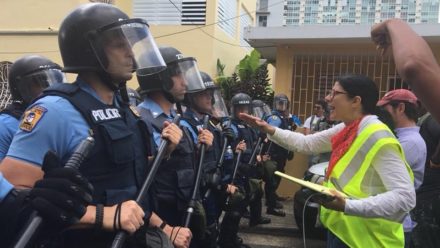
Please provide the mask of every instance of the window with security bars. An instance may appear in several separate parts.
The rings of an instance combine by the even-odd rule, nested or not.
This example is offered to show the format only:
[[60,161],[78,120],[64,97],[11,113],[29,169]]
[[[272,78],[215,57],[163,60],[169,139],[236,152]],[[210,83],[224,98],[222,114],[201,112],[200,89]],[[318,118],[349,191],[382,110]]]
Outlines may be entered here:
[[9,69],[12,64],[11,62],[7,61],[3,61],[1,62],[0,63],[0,109],[4,109],[11,101],[11,96],[9,91],[8,80],[8,73]]
[[182,25],[203,25],[205,24],[206,16],[206,0],[185,0],[187,1],[182,1]]
[[290,99],[292,99],[290,109],[303,120],[312,114],[315,101],[319,99],[323,99],[328,94],[338,77],[345,74],[361,74],[366,75],[377,83],[381,98],[387,91],[400,88],[408,88],[407,84],[403,82],[397,73],[394,63],[391,57],[382,57],[374,55],[356,55],[328,54],[326,55],[295,55],[293,61],[293,70]]

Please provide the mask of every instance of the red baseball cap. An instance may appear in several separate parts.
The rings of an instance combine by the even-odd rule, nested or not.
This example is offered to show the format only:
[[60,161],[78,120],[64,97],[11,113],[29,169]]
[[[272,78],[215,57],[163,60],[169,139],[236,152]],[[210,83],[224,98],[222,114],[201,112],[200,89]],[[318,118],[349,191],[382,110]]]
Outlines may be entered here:
[[377,106],[383,106],[391,102],[392,101],[399,101],[411,103],[417,106],[418,104],[418,100],[416,96],[411,91],[404,89],[398,89],[387,92],[379,101],[378,100]]

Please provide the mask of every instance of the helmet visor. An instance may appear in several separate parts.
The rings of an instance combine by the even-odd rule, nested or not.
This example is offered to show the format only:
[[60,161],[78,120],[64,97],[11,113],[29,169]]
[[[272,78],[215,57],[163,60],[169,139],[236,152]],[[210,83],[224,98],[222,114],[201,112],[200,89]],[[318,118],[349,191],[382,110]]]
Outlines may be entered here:
[[141,19],[129,19],[106,26],[94,32],[89,35],[89,40],[94,51],[102,67],[107,72],[113,74],[120,73],[122,69],[124,73],[136,71],[140,75],[150,75],[161,71],[165,69],[166,65],[149,30],[147,23]]
[[284,111],[288,109],[288,100],[286,99],[276,99],[274,102],[274,109],[276,109],[278,111]]
[[189,57],[188,58],[184,58],[177,61],[168,65],[168,71],[171,78],[175,77],[179,77],[180,79],[185,81],[186,85],[186,93],[193,93],[205,90],[206,89],[200,74],[197,64],[196,59]]
[[264,112],[262,107],[260,106],[254,106],[253,109],[253,115],[258,118],[263,119],[264,115]]
[[212,113],[211,113],[213,117],[220,119],[221,118],[228,117],[229,115],[228,111],[221,93],[221,90],[218,88],[214,88],[216,89],[208,89],[212,91],[213,91],[213,100]]
[[23,99],[26,103],[30,103],[34,99],[40,95],[43,90],[53,84],[66,82],[65,74],[59,69],[46,69],[29,74],[23,77],[20,84],[18,85],[18,89]]

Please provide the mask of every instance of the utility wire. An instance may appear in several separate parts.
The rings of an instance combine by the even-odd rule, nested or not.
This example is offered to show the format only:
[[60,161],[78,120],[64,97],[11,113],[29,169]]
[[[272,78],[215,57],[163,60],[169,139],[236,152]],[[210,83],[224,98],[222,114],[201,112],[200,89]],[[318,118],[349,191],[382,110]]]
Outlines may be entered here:
[[[197,27],[172,33],[159,36],[153,38],[157,39],[170,36],[175,35],[182,33],[189,32],[194,30],[199,29],[208,36],[218,41],[232,46],[242,47],[253,48],[250,46],[243,46],[224,41],[219,39],[203,30],[203,28],[207,27],[232,20],[238,18],[247,14],[247,13],[240,15],[229,18],[212,23]],[[58,50],[47,50],[43,51],[23,51],[5,52],[1,52],[0,50],[0,54],[27,54],[34,53],[38,54],[49,53],[61,52]],[[285,2],[286,1],[282,0],[269,5],[267,7],[271,7]],[[170,0],[168,1],[181,13],[183,12]],[[275,46],[262,46],[258,47],[252,47],[255,48],[262,48],[277,47]],[[254,13],[258,10],[254,10],[249,13]]]
[[[260,48],[273,47],[277,47],[275,46],[263,46],[259,47],[243,46],[227,42],[219,39],[207,33],[203,30],[203,28],[221,23],[229,21],[238,18],[248,14],[246,13],[240,15],[229,18],[212,23],[197,27],[172,33],[159,36],[155,37],[155,39],[166,37],[174,35],[191,31],[198,29],[205,33],[205,34],[218,41],[232,46],[242,47],[253,48]],[[271,7],[285,2],[286,1],[282,0],[269,5],[266,7]],[[181,13],[183,12],[170,0],[168,1]],[[256,10],[252,11],[249,12],[251,13],[255,13],[258,11]]]

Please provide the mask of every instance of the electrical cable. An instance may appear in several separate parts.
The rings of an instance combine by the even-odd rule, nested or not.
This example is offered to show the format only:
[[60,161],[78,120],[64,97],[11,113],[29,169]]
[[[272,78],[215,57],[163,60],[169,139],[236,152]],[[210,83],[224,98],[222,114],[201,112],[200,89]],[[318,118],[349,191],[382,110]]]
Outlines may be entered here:
[[[246,13],[236,16],[222,20],[209,24],[204,25],[200,27],[197,27],[181,31],[163,35],[155,37],[155,39],[166,37],[199,29],[208,36],[218,41],[228,45],[240,47],[257,48],[265,48],[276,47],[275,45],[271,46],[259,46],[261,47],[244,46],[238,45],[224,41],[221,40],[205,32],[202,28],[214,25],[232,20],[248,14],[249,13],[255,13],[259,10],[255,10],[247,13]],[[59,50],[49,50],[45,51],[23,51],[5,52],[1,52],[0,50],[0,54],[26,54],[33,53],[37,54],[50,53],[59,52]],[[270,7],[286,2],[283,0],[276,2],[267,6],[268,7]],[[183,12],[170,0],[168,1],[181,13]]]
[[[164,35],[156,37],[154,38],[156,39],[173,35],[191,31],[196,29],[200,29],[206,27],[214,25],[231,20],[238,18],[244,15],[246,15],[246,13],[241,15],[240,15],[229,18],[222,20],[209,24],[207,24],[203,26],[181,31]],[[269,5],[266,7],[271,7],[285,2],[285,0],[282,0]],[[173,3],[169,0],[177,9],[181,12],[179,8]],[[255,13],[259,10],[253,10],[255,11],[251,11],[248,13]]]
[[[306,235],[305,226],[305,212],[307,205],[307,204],[312,198],[313,197],[317,195],[322,194],[317,192],[312,194],[306,199],[303,207],[302,216],[302,226],[303,242],[304,248],[306,248],[306,238],[305,233]],[[319,212],[319,207],[318,210]]]
[[[271,46],[262,46],[258,47],[246,46],[239,45],[224,41],[219,39],[203,30],[203,28],[221,23],[234,19],[238,18],[242,16],[247,15],[247,13],[239,15],[223,20],[209,24],[203,26],[190,29],[182,31],[176,32],[174,34],[178,34],[198,29],[204,33],[206,35],[222,43],[237,47],[254,48],[263,48],[276,47],[275,45]],[[171,0],[168,0],[176,9],[178,11],[182,14],[182,10]],[[274,6],[283,2],[285,1],[280,1],[278,2],[273,3],[275,4],[268,5],[268,7]],[[157,39],[169,36],[173,34],[169,34],[156,37],[154,38]],[[257,10],[249,12],[252,13],[257,12]],[[195,24],[191,22],[194,26]]]

